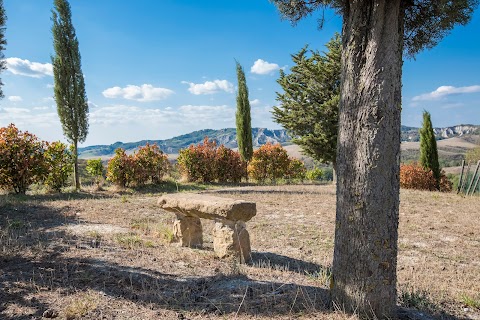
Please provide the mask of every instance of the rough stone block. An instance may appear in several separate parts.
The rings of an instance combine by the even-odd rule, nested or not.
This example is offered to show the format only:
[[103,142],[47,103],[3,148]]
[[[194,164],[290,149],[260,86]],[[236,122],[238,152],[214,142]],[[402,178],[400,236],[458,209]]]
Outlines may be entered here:
[[245,263],[251,260],[251,251],[249,235],[244,222],[240,221],[237,222],[233,221],[224,221],[216,222],[214,232],[214,250],[216,255],[221,258],[232,256],[238,258],[241,263]]
[[202,226],[200,219],[195,217],[181,216],[177,215],[177,219],[174,221],[173,228],[173,238],[174,242],[179,242],[181,246],[186,247],[200,247],[203,245]]

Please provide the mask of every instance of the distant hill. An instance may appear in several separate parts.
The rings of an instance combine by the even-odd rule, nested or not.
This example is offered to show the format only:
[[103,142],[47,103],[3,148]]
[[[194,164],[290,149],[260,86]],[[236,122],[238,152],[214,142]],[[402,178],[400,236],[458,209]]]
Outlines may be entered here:
[[[160,147],[163,152],[170,154],[177,154],[180,149],[202,142],[206,135],[218,143],[230,148],[237,148],[236,133],[236,129],[232,128],[217,130],[209,129],[197,131],[169,139],[163,140],[145,140],[127,143],[119,142],[109,145],[96,145],[83,148],[79,148],[79,157],[84,159],[93,158],[101,158],[106,159],[112,157],[116,148],[124,148],[128,153],[133,153],[137,148],[146,144],[147,142],[151,144],[155,143]],[[291,138],[285,129],[271,130],[264,128],[252,128],[254,147],[258,147],[268,142],[275,143],[280,143],[284,146],[291,145]],[[436,135],[439,140],[448,138],[459,137],[468,142],[475,142],[476,137],[480,134],[480,125],[459,125],[451,127],[434,129]],[[419,128],[413,127],[402,126],[401,131],[401,136],[402,142],[419,142]]]
[[[236,129],[232,128],[228,128],[218,130],[208,129],[197,131],[169,139],[163,140],[144,140],[136,142],[123,143],[119,142],[109,145],[96,145],[83,148],[79,148],[79,158],[91,158],[95,157],[108,158],[112,156],[116,148],[124,148],[128,153],[134,152],[139,146],[144,146],[147,142],[151,144],[156,143],[163,152],[170,154],[176,154],[180,149],[185,148],[193,144],[197,144],[203,141],[204,137],[207,136],[211,139],[215,140],[218,144],[222,144],[229,148],[237,148],[236,133]],[[268,142],[275,143],[280,143],[285,146],[290,144],[291,138],[284,129],[276,130],[271,130],[264,128],[252,128],[253,143],[254,147],[258,147]]]

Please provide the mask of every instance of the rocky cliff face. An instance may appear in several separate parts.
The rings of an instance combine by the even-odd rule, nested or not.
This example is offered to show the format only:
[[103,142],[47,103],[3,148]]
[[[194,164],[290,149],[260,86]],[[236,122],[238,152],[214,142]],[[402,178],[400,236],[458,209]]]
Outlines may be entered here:
[[456,137],[460,137],[466,135],[479,134],[480,128],[480,126],[468,125],[460,125],[456,126],[443,128],[434,128],[435,135],[438,137],[447,138]]
[[[458,125],[456,126],[440,128],[434,128],[434,132],[437,139],[445,139],[455,137],[462,137],[474,135],[480,135],[480,125]],[[402,141],[419,141],[419,128],[402,126]]]

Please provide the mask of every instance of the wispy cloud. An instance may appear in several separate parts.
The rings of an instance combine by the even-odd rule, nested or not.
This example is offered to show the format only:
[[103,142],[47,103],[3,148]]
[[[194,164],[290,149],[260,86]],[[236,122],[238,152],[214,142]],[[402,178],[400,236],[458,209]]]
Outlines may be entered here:
[[6,59],[6,65],[8,70],[12,73],[16,75],[26,76],[36,78],[41,78],[45,76],[53,76],[53,68],[52,64],[48,63],[31,62],[31,61],[13,57]]
[[9,101],[14,102],[19,102],[23,101],[23,98],[20,96],[9,96],[8,99]]
[[234,93],[234,88],[233,84],[226,80],[217,80],[212,81],[205,81],[207,82],[197,84],[192,82],[182,81],[183,84],[188,84],[189,86],[188,91],[195,95],[201,95],[214,94],[223,91],[229,93]]
[[199,105],[186,105],[174,108],[170,107],[164,108],[141,108],[136,106],[120,105],[114,105],[100,108],[90,111],[90,121],[92,125],[96,124],[109,125],[118,125],[130,123],[140,123],[147,125],[152,123],[158,125],[158,123],[174,123],[177,125],[193,124],[199,126],[214,124],[217,122],[222,122],[229,121],[234,123],[234,116],[235,112],[234,108],[224,105],[217,106]]
[[143,84],[142,86],[128,85],[123,88],[116,86],[105,90],[101,93],[107,98],[120,98],[142,102],[156,101],[165,99],[175,92],[169,89],[153,87],[152,85],[148,84]]
[[251,68],[251,73],[262,75],[270,74],[274,72],[275,71],[280,69],[279,65],[274,63],[270,63],[261,59],[257,59],[259,60],[256,60]]
[[30,110],[25,108],[3,108],[3,110],[7,113],[14,115],[17,114],[21,114],[30,113]]
[[457,94],[463,94],[480,92],[480,85],[474,85],[472,86],[459,87],[449,86],[440,86],[434,91],[416,96],[412,98],[412,101],[427,101],[438,100],[447,96]]
[[251,106],[259,106],[261,103],[262,102],[258,99],[254,99],[254,100],[249,101]]

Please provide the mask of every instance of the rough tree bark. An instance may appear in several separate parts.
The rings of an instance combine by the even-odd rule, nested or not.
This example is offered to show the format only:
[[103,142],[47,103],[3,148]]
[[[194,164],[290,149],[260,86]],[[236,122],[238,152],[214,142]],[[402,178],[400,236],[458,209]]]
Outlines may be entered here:
[[342,308],[369,317],[396,318],[396,271],[398,231],[401,89],[403,38],[403,15],[402,0],[357,0],[346,1],[342,34],[342,80],[337,161],[337,204],[332,296],[335,303]]

